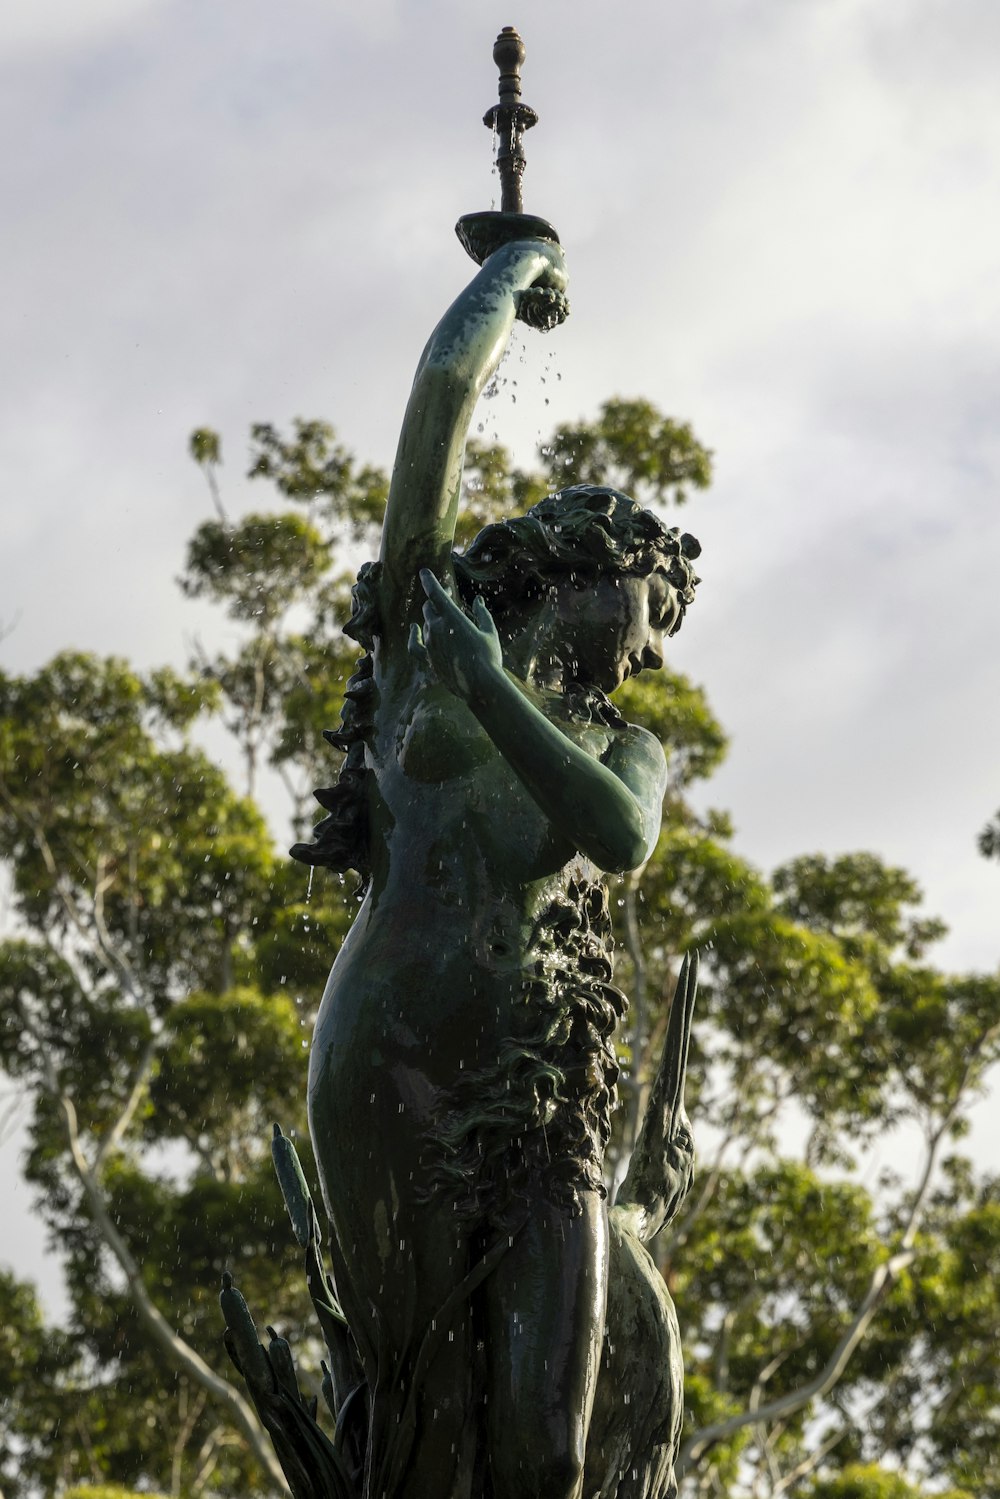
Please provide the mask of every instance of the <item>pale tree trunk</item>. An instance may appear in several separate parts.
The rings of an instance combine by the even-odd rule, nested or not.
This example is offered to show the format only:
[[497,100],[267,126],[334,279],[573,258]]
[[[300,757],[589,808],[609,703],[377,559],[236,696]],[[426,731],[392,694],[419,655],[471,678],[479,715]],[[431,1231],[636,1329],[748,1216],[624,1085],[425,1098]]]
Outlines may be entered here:
[[[894,1253],[874,1270],[860,1304],[823,1369],[803,1386],[762,1405],[752,1397],[746,1410],[697,1430],[683,1445],[674,1470],[679,1483],[687,1474],[694,1474],[713,1447],[749,1425],[759,1426],[765,1434],[768,1427],[798,1412],[811,1401],[827,1395],[839,1382],[893,1284],[915,1258],[914,1243],[926,1210],[930,1186],[942,1145],[976,1072],[979,1057],[1000,1032],[1000,1022],[984,1032],[970,1052],[963,1074],[951,1103],[928,1136],[923,1166],[906,1221]],[[774,1369],[768,1365],[757,1378],[754,1394],[761,1391]]]
[[[118,1148],[143,1096],[156,1049],[155,1035],[147,1046],[132,1081],[129,1095],[114,1125],[89,1161],[81,1139],[76,1110],[71,1096],[62,1088],[51,1058],[23,1003],[20,1009],[26,1032],[36,1041],[43,1088],[61,1114],[72,1166],[82,1187],[96,1229],[121,1270],[141,1322],[175,1368],[208,1394],[242,1435],[259,1463],[282,1494],[289,1491],[270,1440],[251,1406],[226,1379],[216,1373],[171,1326],[156,1305],[145,1284],[139,1266],[110,1216],[100,1180],[101,1168],[112,1150]],[[128,958],[115,943],[105,924],[103,902],[108,882],[103,859],[97,863],[92,910],[85,915],[65,885],[43,828],[33,820],[28,822],[41,855],[54,881],[71,927],[100,960],[110,977],[124,989],[136,1006],[152,1014],[140,980]]]
[[145,1284],[138,1264],[111,1218],[99,1180],[87,1159],[80,1136],[75,1106],[68,1094],[60,1088],[50,1063],[42,1057],[46,1075],[46,1090],[61,1112],[71,1159],[87,1200],[92,1220],[106,1246],[120,1267],[139,1318],[154,1341],[167,1356],[173,1366],[213,1399],[243,1436],[255,1457],[282,1493],[287,1491],[284,1477],[270,1441],[251,1406],[226,1379],[216,1373],[170,1325],[156,1305]]

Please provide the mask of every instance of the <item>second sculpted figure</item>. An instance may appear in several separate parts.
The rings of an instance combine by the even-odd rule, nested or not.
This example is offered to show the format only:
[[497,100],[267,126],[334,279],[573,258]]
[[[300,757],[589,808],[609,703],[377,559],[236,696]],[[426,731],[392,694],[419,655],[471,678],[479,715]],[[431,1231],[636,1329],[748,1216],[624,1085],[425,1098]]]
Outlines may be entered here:
[[669,1494],[682,1406],[680,1357],[673,1306],[642,1244],[672,1215],[690,1184],[691,1141],[681,1099],[695,974],[684,967],[662,1066],[630,1172],[609,1215],[602,1170],[618,1076],[613,1038],[627,1002],[612,983],[603,872],[632,870],[650,855],[658,835],[666,772],[660,742],[620,717],[608,698],[629,674],[656,669],[693,596],[698,545],[616,490],[575,486],[482,533],[463,555],[452,552],[465,442],[475,402],[500,360],[523,299],[565,293],[563,252],[549,240],[524,240],[499,247],[438,324],[421,358],[402,427],[378,561],[361,572],[350,631],[364,648],[336,743],[348,752],[339,785],[319,795],[330,814],[297,858],[363,874],[366,898],[330,975],[316,1026],[309,1072],[310,1127],[332,1230],[337,1293],[357,1350],[364,1409],[364,1491],[372,1499],[524,1499]]

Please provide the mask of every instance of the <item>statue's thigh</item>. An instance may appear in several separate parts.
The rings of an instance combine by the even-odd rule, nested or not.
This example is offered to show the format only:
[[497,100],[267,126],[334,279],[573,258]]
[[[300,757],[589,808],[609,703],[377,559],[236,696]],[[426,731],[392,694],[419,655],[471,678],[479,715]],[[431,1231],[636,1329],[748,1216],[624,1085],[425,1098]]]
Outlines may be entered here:
[[397,1476],[384,1486],[399,1499],[469,1499],[477,1436],[475,1344],[468,1298],[442,1315],[442,1310],[469,1270],[471,1253],[466,1234],[455,1226],[445,1204],[427,1204],[417,1190],[403,1185],[373,1162],[367,1177],[368,1192],[346,1193],[338,1205],[334,1227],[339,1253],[338,1292],[358,1344],[365,1345],[367,1367],[374,1370],[373,1451]]
[[[349,1320],[376,1323],[388,1358],[415,1358],[423,1337],[434,1330],[438,1310],[470,1270],[471,1252],[467,1231],[458,1224],[447,1203],[427,1200],[418,1175],[419,1156],[412,1133],[395,1147],[382,1137],[379,1150],[341,1165],[337,1192],[329,1202],[331,1224],[338,1248],[338,1290]],[[412,1153],[414,1170],[407,1170],[407,1152]]]
[[603,1332],[607,1281],[608,1229],[605,1205],[595,1194],[587,1193],[582,1214],[573,1218],[541,1200],[533,1205],[526,1224],[486,1286],[488,1421],[491,1469],[498,1499],[522,1495],[571,1496],[578,1490]]

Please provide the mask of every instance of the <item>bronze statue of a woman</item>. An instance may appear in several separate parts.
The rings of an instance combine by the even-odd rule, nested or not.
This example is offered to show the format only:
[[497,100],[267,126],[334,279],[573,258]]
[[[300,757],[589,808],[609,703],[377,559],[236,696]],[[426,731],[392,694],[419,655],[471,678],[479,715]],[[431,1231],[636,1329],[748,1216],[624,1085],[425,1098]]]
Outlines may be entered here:
[[648,858],[657,838],[667,770],[659,741],[621,718],[606,697],[631,674],[657,667],[693,596],[695,544],[615,490],[579,486],[546,499],[522,517],[487,527],[463,556],[452,552],[465,440],[475,402],[498,364],[525,294],[565,290],[564,255],[554,243],[535,239],[499,247],[437,325],[419,363],[394,465],[379,562],[361,575],[351,631],[368,649],[348,691],[349,709],[337,742],[349,751],[340,786],[320,795],[330,814],[298,858],[362,871],[368,891],[325,987],[308,1073],[310,1128],[334,1237],[338,1292],[372,1393],[371,1444],[390,1442],[405,1406],[414,1432],[397,1488],[404,1499],[473,1494],[473,1474],[487,1472],[494,1499],[572,1499],[580,1493],[604,1336],[609,1274],[609,1223],[602,1169],[618,1070],[612,1040],[626,1000],[611,984],[607,907],[599,871],[627,871]]
[[[293,853],[305,862],[361,872],[365,899],[330,974],[316,1024],[309,1069],[309,1125],[331,1227],[337,1301],[316,1256],[319,1229],[290,1145],[277,1131],[276,1156],[334,1364],[335,1444],[314,1427],[280,1350],[266,1357],[235,1289],[223,1291],[231,1343],[297,1494],[369,1499],[670,1499],[682,1408],[679,1339],[671,1300],[643,1245],[673,1214],[690,1185],[691,1143],[682,1097],[696,973],[684,963],[661,1065],[629,1172],[610,1213],[602,1173],[618,1074],[614,1038],[627,1001],[612,983],[604,872],[632,870],[650,855],[658,836],[667,769],[659,741],[622,718],[607,697],[630,675],[662,665],[664,647],[693,599],[698,545],[614,489],[578,485],[482,532],[463,555],[453,551],[467,429],[478,397],[500,361],[516,317],[544,326],[565,314],[566,267],[550,226],[516,213],[520,196],[505,188],[504,214],[471,216],[459,228],[482,268],[439,322],[420,360],[401,429],[378,562],[361,570],[349,632],[364,648],[334,742],[347,753],[338,786],[316,794],[330,815]],[[523,168],[519,132],[533,117],[516,92],[519,39],[507,32],[498,41],[509,178]]]

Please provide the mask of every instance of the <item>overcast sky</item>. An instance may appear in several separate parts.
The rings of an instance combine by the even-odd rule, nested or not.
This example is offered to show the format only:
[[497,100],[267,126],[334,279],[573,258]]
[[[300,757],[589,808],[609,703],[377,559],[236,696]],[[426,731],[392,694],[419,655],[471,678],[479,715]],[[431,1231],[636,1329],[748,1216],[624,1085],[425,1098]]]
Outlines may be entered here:
[[[590,417],[608,395],[642,396],[693,425],[716,454],[716,485],[678,517],[703,540],[702,589],[675,647],[674,664],[704,683],[734,745],[704,801],[732,811],[739,851],[766,869],[800,852],[869,849],[913,871],[952,930],[939,961],[957,968],[995,969],[1000,955],[1000,868],[977,857],[974,836],[1000,802],[1000,367],[1000,6],[993,0],[554,0],[503,8],[487,0],[23,0],[0,13],[0,349],[3,503],[0,522],[0,655],[6,670],[32,670],[64,646],[183,664],[192,634],[224,628],[180,598],[174,582],[190,530],[209,514],[203,482],[185,454],[190,429],[209,424],[223,433],[226,499],[234,510],[266,497],[241,481],[249,423],[323,415],[360,456],[389,465],[415,360],[433,323],[472,270],[451,230],[459,214],[491,205],[490,137],[478,121],[496,96],[491,44],[502,24],[517,24],[528,44],[523,93],[542,118],[528,139],[525,207],[554,221],[570,257],[572,318],[548,339],[525,334],[482,421],[524,459],[556,421]],[[16,1258],[35,1251],[26,1228]]]

